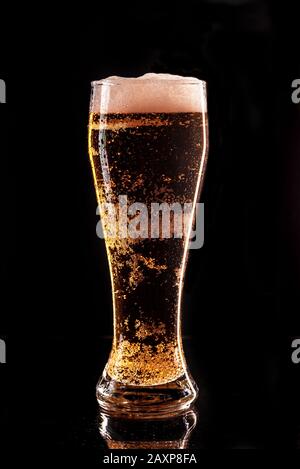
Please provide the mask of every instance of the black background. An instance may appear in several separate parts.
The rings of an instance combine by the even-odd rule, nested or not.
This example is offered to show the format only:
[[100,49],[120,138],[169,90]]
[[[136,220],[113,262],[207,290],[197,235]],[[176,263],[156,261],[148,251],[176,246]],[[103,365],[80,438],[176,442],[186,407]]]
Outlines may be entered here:
[[196,76],[207,81],[210,134],[210,148],[206,178],[201,201],[205,203],[205,246],[190,253],[183,305],[185,343],[190,368],[200,387],[198,430],[194,431],[193,448],[296,448],[299,444],[300,423],[299,388],[300,365],[291,363],[291,340],[300,335],[299,304],[300,257],[300,215],[299,155],[300,106],[291,102],[291,82],[300,76],[298,17],[293,4],[263,1],[110,2],[86,3],[65,11],[47,4],[10,13],[2,18],[0,77],[7,82],[7,105],[0,105],[1,129],[2,300],[0,334],[7,342],[7,364],[0,367],[2,427],[12,422],[14,430],[21,440],[29,436],[29,452],[37,446],[75,451],[83,448],[98,458],[105,446],[98,435],[94,422],[96,410],[95,385],[106,361],[110,343],[112,313],[110,283],[104,245],[96,236],[96,201],[87,151],[87,133],[90,81],[112,75],[136,76],[150,71]]

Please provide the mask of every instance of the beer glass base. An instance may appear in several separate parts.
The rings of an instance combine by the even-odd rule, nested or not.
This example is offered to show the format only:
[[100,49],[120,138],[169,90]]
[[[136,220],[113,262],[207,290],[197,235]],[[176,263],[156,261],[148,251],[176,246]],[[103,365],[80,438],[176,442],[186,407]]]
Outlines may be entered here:
[[137,419],[147,418],[151,419],[158,418],[169,418],[187,410],[196,399],[198,391],[197,387],[192,378],[185,374],[176,380],[165,384],[152,386],[144,386],[125,385],[113,379],[105,372],[97,384],[96,393],[97,400],[103,412],[109,415]]

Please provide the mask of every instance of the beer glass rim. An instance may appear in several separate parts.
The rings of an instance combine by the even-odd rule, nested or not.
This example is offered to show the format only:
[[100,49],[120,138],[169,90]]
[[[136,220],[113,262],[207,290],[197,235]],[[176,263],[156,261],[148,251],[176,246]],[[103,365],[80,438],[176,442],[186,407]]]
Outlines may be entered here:
[[[170,84],[175,85],[183,85],[181,86],[192,85],[206,87],[206,80],[197,79],[197,81],[190,81],[179,79],[156,79],[155,81],[151,79],[144,79],[140,80],[135,79],[134,86],[138,85],[144,85],[146,81],[146,83],[156,83],[170,85]],[[124,85],[124,79],[110,81],[106,79],[106,80],[101,79],[99,80],[95,80],[91,81],[91,87],[100,86],[117,86]]]

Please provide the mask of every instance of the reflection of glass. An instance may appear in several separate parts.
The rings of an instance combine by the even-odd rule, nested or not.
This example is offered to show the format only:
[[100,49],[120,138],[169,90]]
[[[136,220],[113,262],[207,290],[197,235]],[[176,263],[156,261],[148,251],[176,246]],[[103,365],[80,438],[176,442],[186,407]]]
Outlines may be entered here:
[[[110,357],[97,387],[97,399],[102,408],[111,414],[154,418],[163,415],[171,415],[189,407],[196,397],[196,386],[187,370],[182,347],[180,309],[183,279],[194,212],[204,174],[208,144],[205,82],[195,79],[151,74],[138,79],[122,79],[116,77],[93,83],[89,127],[89,151],[97,196],[100,208],[112,283],[114,316],[114,336]],[[175,220],[171,218],[171,236],[165,237],[160,229],[158,237],[154,237],[149,228],[141,237],[135,238],[125,235],[123,230],[112,233],[112,216],[107,214],[108,204],[117,208],[114,219],[118,228],[123,222],[125,205],[120,208],[120,196],[126,196],[126,204],[142,203],[150,214],[154,203],[189,205],[193,208],[184,219],[184,236],[174,237]]]
[[187,449],[190,436],[196,425],[197,419],[196,413],[192,410],[189,410],[177,417],[162,419],[148,420],[130,419],[128,420],[110,416],[100,413],[99,420],[99,430],[109,449]]

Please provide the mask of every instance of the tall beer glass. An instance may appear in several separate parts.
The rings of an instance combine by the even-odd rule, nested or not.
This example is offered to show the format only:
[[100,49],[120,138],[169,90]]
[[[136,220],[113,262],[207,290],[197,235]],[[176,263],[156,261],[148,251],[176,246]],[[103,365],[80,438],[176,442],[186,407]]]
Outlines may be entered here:
[[[97,197],[100,209],[112,284],[114,333],[111,352],[106,366],[97,386],[97,399],[103,410],[111,414],[130,417],[158,417],[171,415],[189,407],[196,397],[197,388],[187,369],[182,346],[181,323],[181,300],[184,274],[195,208],[200,192],[204,174],[208,148],[208,132],[205,83],[199,79],[160,74],[147,74],[138,78],[112,77],[92,83],[92,89],[89,124],[89,152]],[[175,225],[178,215],[174,207],[185,207],[191,207],[182,219],[185,226],[180,237]],[[168,235],[158,212],[162,207],[169,209]],[[139,236],[129,235],[128,226],[133,224],[140,229]],[[153,216],[158,213],[159,224],[153,229]]]

